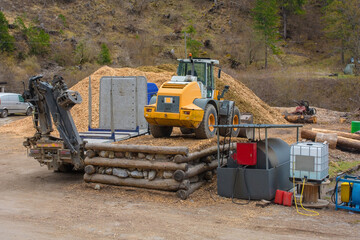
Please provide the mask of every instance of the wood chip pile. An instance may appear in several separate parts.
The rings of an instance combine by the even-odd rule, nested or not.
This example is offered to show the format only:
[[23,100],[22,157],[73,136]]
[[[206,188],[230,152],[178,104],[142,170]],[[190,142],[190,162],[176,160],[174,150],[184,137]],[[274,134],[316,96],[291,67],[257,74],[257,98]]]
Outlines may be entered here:
[[[230,85],[230,91],[225,95],[226,99],[231,99],[235,101],[241,112],[249,112],[254,114],[254,123],[266,123],[281,124],[286,123],[279,111],[272,108],[265,103],[243,84],[223,72],[221,79],[217,81],[217,86],[220,91],[224,85]],[[149,82],[154,82],[159,88],[162,83],[171,79],[171,76],[175,74],[173,65],[162,65],[157,67],[142,67],[138,69],[130,68],[112,68],[105,66],[99,69],[91,75],[92,87],[92,117],[93,127],[98,127],[99,119],[99,96],[100,78],[103,76],[146,76]],[[78,91],[81,95],[83,99],[82,103],[74,107],[71,111],[75,123],[79,131],[87,131],[88,121],[88,88],[89,78],[85,78],[72,87],[72,90]],[[0,127],[0,132],[10,132],[22,136],[30,136],[36,131],[33,129],[31,117],[28,117]]]

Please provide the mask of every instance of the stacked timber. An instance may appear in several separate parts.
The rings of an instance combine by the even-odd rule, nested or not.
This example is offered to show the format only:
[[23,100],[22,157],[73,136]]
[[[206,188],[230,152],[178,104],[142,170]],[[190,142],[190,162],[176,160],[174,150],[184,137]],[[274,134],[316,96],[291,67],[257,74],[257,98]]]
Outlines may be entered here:
[[[189,153],[188,147],[149,146],[147,145],[131,145],[104,143],[86,143],[85,171],[84,180],[89,183],[96,183],[152,189],[176,192],[177,196],[185,200],[189,195],[201,187],[207,181],[211,180],[217,165],[217,161],[215,157],[217,153],[217,146],[210,147],[197,152]],[[232,144],[220,149],[227,152],[229,148],[235,149],[235,144]]]
[[[321,139],[325,139],[328,143],[333,144],[337,147],[344,149],[348,149],[353,150],[360,151],[360,140],[358,135],[356,134],[349,133],[332,130],[329,130],[313,128],[312,130],[307,130],[305,129],[301,130],[301,138],[309,140],[316,141],[316,139],[320,139],[319,136],[323,135]],[[334,136],[335,133],[336,138],[332,136]]]

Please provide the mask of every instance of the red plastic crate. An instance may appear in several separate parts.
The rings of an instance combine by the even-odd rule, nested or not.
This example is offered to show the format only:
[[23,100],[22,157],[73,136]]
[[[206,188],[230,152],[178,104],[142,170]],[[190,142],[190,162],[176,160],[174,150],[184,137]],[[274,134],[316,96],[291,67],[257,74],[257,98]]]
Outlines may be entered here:
[[274,203],[282,205],[280,204],[283,204],[283,198],[285,191],[279,190],[277,190],[275,196],[275,198]]
[[257,143],[237,143],[237,150],[235,155],[234,153],[234,158],[239,165],[256,165],[257,161]]

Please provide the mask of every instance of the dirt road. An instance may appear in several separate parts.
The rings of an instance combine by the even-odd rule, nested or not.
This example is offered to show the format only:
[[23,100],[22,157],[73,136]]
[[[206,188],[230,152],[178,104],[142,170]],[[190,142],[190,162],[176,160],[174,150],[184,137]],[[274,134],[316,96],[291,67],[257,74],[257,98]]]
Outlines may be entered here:
[[40,167],[33,159],[27,157],[22,145],[22,138],[9,134],[1,135],[0,142],[0,239],[156,239],[295,239],[307,239],[311,238],[328,239],[360,239],[360,215],[350,213],[346,211],[334,211],[333,207],[320,211],[320,217],[306,217],[297,214],[294,208],[273,205],[266,208],[259,208],[255,206],[255,201],[245,206],[235,205],[228,199],[221,198],[216,195],[215,184],[209,184],[185,201],[178,200],[174,194],[128,188],[112,187],[106,186],[97,191],[90,186],[83,183],[81,173],[62,174],[49,171],[44,167]]

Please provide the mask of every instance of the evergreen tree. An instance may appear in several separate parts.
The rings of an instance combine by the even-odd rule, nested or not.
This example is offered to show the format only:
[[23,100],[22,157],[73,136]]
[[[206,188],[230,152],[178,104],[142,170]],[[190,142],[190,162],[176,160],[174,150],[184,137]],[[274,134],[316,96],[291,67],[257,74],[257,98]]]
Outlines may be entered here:
[[26,31],[27,41],[30,48],[30,54],[39,55],[43,56],[49,52],[50,42],[50,36],[43,29],[39,29],[35,27],[30,26]]
[[185,31],[184,32],[189,35],[186,36],[188,36],[186,40],[186,46],[189,50],[193,57],[198,57],[199,51],[203,44],[195,39],[196,30],[193,25],[189,25]]
[[302,14],[305,12],[303,8],[303,7],[306,3],[306,0],[278,0],[278,3],[281,8],[283,19],[283,36],[285,41],[287,37],[287,17],[292,14]]
[[101,46],[101,50],[99,55],[98,62],[100,65],[104,65],[112,63],[111,62],[111,58],[109,49],[105,43],[102,43]]
[[253,10],[254,19],[255,23],[254,22],[254,27],[261,35],[263,39],[265,46],[265,70],[268,65],[268,48],[270,48],[274,54],[277,52],[276,43],[279,37],[278,29],[280,20],[278,13],[279,9],[276,0],[256,0],[255,6]]
[[14,37],[9,34],[8,27],[8,22],[6,18],[2,12],[0,10],[0,50],[3,52],[10,52],[14,51]]
[[345,53],[348,49],[350,51],[353,57],[360,58],[360,10],[359,6],[360,4],[360,0],[332,0],[325,8],[325,13],[323,19],[326,25],[325,30],[326,35],[330,38],[338,42],[340,46],[341,54],[341,59],[342,63],[345,63]]

